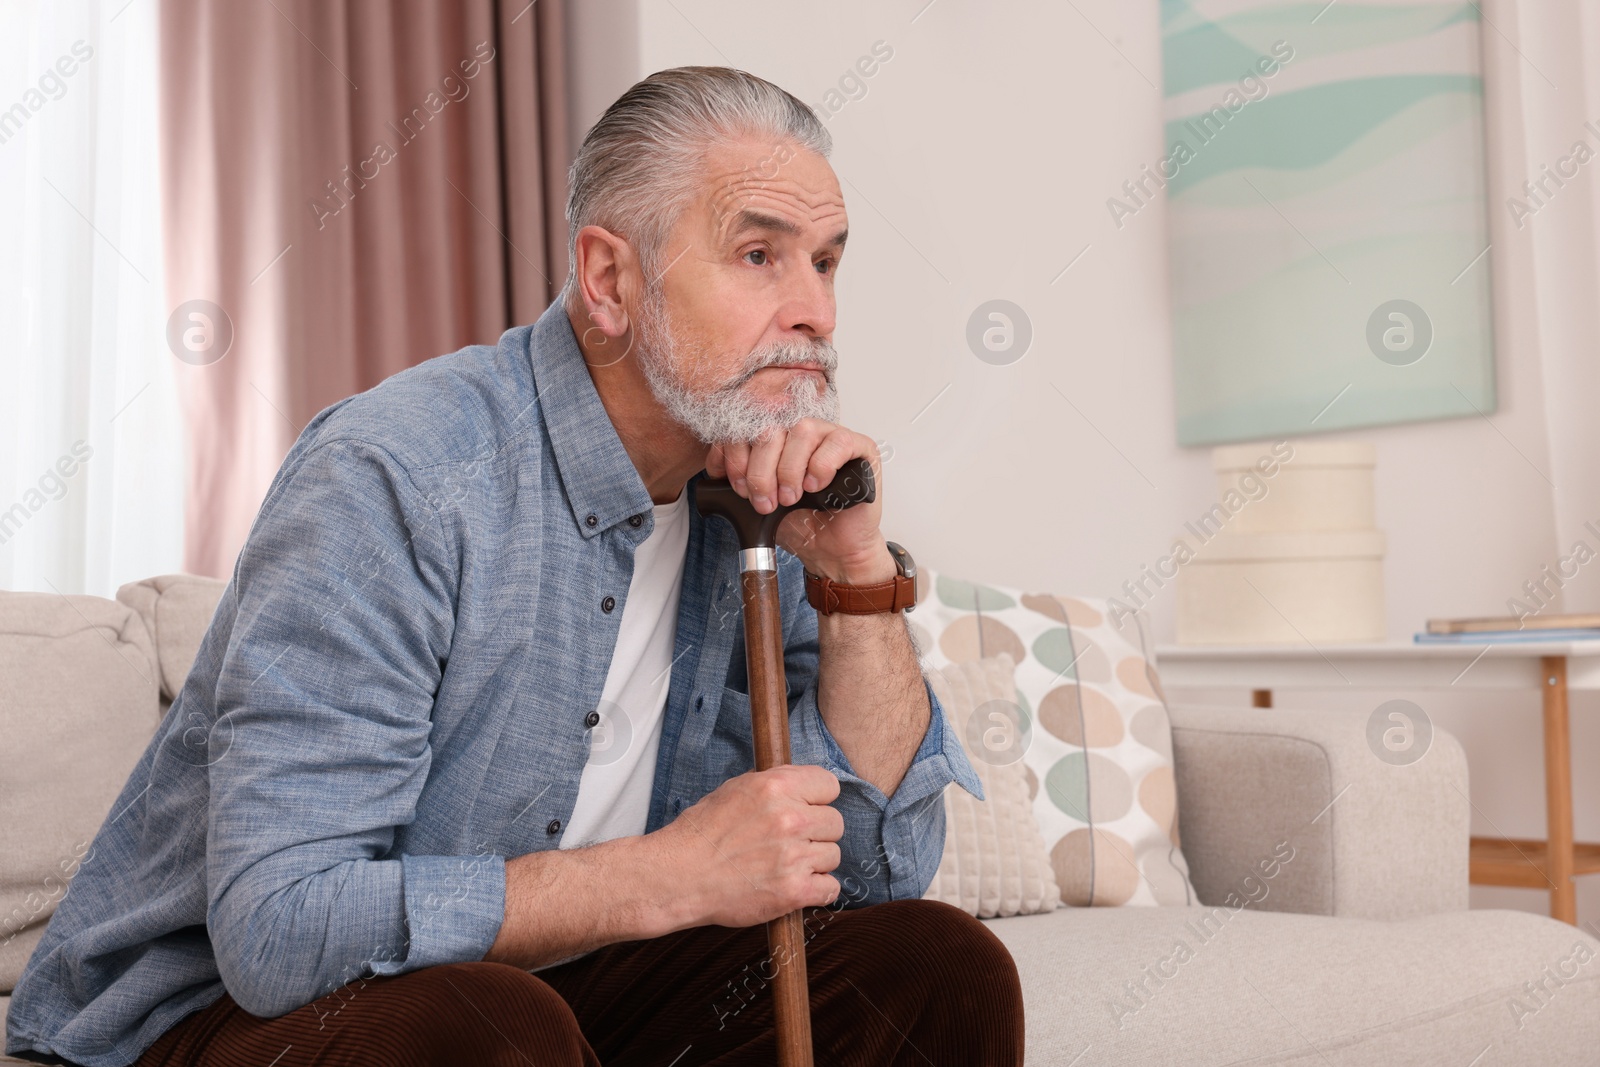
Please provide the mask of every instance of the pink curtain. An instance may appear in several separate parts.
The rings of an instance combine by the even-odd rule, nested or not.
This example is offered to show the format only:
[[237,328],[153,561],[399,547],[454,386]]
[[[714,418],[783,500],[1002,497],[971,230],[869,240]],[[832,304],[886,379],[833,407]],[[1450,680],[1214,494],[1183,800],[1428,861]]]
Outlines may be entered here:
[[405,0],[163,0],[161,18],[163,196],[167,291],[188,443],[185,570],[227,578],[273,476],[298,432],[321,409],[413,364],[471,343],[492,343],[506,327],[534,320],[563,284],[566,267],[564,205],[568,150],[561,0]]

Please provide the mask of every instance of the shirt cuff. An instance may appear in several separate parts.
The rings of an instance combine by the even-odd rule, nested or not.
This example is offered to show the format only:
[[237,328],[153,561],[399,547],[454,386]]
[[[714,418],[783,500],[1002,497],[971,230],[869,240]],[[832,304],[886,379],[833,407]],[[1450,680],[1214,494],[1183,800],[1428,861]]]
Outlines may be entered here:
[[937,738],[932,737],[926,738],[918,756],[927,751],[930,757],[935,751],[943,756],[949,768],[951,780],[960,785],[976,799],[985,800],[982,784],[972,765],[959,734],[949,722],[943,707],[933,689],[924,676],[924,681],[934,713],[930,722],[930,735],[937,733]]
[[791,712],[791,742],[793,762],[819,764],[834,773],[841,783],[841,794],[864,798],[872,807],[862,810],[858,802],[844,805],[847,829],[841,845],[846,861],[838,871],[845,894],[860,894],[854,875],[864,875],[867,885],[864,898],[868,903],[923,897],[939,865],[945,832],[944,791],[954,781],[979,800],[985,799],[983,788],[953,728],[949,728],[943,706],[924,675],[924,687],[930,703],[930,720],[918,749],[893,796],[887,797],[874,785],[858,776],[825,724],[816,701],[816,683],[813,678],[799,696]]
[[380,975],[399,974],[438,964],[481,961],[495,942],[504,919],[505,891],[505,862],[503,856],[487,854],[475,856],[402,856],[404,908],[407,927],[406,952],[403,960],[373,961],[373,972]]
[[984,800],[983,787],[954,729],[949,727],[944,709],[932,687],[924,676],[924,688],[930,704],[930,720],[918,749],[892,798],[886,798],[876,786],[859,777],[828,728],[817,703],[815,681],[810,682],[798,699],[791,715],[792,761],[824,765],[842,781],[854,784],[885,814],[893,815],[930,793],[941,793],[952,782],[959,784],[978,800]]

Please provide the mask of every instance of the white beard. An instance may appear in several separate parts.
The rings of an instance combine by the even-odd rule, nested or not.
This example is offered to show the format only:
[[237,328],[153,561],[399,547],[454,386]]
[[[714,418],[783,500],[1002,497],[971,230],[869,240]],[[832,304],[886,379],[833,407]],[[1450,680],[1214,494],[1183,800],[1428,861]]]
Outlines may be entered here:
[[[771,428],[788,429],[805,417],[837,422],[839,402],[835,382],[837,355],[830,341],[785,340],[752,351],[738,376],[707,394],[694,393],[680,370],[689,360],[710,358],[703,348],[693,351],[677,342],[670,328],[664,297],[658,288],[649,287],[634,326],[639,363],[654,397],[670,415],[705,445],[722,442],[754,442]],[[810,360],[819,364],[825,373],[825,386],[820,395],[811,374],[794,374],[782,399],[770,407],[744,389],[753,375],[766,366]]]

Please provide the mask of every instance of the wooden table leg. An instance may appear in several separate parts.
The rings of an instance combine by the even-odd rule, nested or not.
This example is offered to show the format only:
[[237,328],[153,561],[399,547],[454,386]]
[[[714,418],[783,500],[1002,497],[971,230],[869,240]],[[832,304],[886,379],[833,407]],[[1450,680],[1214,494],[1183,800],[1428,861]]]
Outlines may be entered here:
[[1273,705],[1272,689],[1252,689],[1252,706],[1258,708],[1271,708]]
[[1543,726],[1547,804],[1547,875],[1552,884],[1550,911],[1551,917],[1576,925],[1570,737],[1567,679],[1567,660],[1565,656],[1542,656]]

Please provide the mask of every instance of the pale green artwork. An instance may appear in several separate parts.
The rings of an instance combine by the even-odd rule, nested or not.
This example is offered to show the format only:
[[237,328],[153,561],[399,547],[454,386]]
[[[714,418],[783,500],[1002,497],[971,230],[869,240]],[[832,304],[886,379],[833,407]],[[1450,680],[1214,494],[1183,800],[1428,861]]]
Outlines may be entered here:
[[1118,226],[1164,188],[1168,203],[1178,443],[1200,445],[1492,412],[1495,402],[1478,10],[1472,3],[1248,0],[1162,0],[1165,155],[1142,170],[1107,207]]

